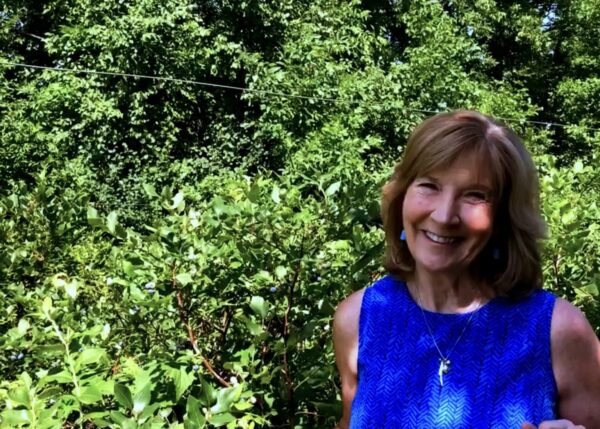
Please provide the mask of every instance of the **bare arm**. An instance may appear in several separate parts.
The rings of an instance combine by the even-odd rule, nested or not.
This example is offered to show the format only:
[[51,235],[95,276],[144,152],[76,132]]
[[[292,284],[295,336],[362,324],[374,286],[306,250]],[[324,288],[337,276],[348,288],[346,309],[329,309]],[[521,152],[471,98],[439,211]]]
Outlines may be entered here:
[[364,288],[352,294],[339,304],[334,317],[333,330],[333,338],[336,361],[341,381],[341,388],[343,407],[343,415],[337,427],[339,429],[348,429],[350,421],[351,408],[352,402],[356,392],[357,385],[358,333],[360,312]]
[[588,429],[595,429],[600,428],[600,344],[591,326],[581,311],[568,302],[562,299],[558,299],[553,314],[551,332],[551,345],[553,369],[558,388],[559,400],[559,416],[578,425],[583,425]]

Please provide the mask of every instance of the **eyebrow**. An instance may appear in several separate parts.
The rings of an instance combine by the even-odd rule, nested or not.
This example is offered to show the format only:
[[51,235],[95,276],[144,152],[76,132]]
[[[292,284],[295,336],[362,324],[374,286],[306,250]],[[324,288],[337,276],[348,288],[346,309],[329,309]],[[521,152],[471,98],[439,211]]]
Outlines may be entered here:
[[492,188],[486,185],[477,183],[479,184],[477,184],[465,187],[468,189],[479,190],[491,193],[493,192]]
[[[489,186],[482,183],[475,183],[464,187],[464,189],[484,191],[490,194],[494,193],[493,189]],[[437,184],[439,184],[439,180],[434,177],[430,175],[425,175],[421,176],[417,176],[414,181],[421,180],[425,180],[433,182]]]

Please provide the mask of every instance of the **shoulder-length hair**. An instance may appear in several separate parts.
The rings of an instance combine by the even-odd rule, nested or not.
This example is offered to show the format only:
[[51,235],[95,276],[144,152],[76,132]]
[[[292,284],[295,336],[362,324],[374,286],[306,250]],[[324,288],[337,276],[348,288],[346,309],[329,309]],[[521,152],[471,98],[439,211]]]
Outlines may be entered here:
[[414,130],[409,139],[402,160],[396,164],[393,175],[383,188],[381,210],[386,242],[385,266],[388,271],[404,279],[409,278],[414,269],[414,261],[405,242],[400,240],[403,224],[402,208],[407,188],[418,177],[424,176],[436,170],[446,168],[462,155],[474,153],[481,168],[491,175],[493,190],[494,223],[491,237],[485,247],[470,265],[471,272],[483,281],[491,285],[498,294],[513,297],[523,296],[542,286],[542,274],[539,241],[545,237],[546,227],[539,210],[539,185],[536,170],[530,155],[517,135],[505,126],[489,117],[476,112],[466,111],[456,111],[436,115],[425,120]]

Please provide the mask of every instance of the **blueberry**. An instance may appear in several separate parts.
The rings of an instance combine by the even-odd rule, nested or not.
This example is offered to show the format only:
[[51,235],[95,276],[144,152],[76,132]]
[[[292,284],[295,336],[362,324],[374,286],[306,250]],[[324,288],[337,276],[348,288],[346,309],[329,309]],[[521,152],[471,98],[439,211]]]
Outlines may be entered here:
[[317,276],[316,279],[316,281],[320,281],[323,279],[319,276]]
[[193,371],[197,372],[199,369],[200,368],[199,365],[195,364],[194,364],[192,368],[193,370]]
[[149,290],[154,289],[155,285],[154,282],[149,282],[144,286],[146,290]]
[[8,358],[13,361],[17,359],[17,356],[13,354],[14,355],[12,355]]
[[275,293],[277,291],[277,287],[274,287],[274,286],[270,288],[270,292],[273,293]]

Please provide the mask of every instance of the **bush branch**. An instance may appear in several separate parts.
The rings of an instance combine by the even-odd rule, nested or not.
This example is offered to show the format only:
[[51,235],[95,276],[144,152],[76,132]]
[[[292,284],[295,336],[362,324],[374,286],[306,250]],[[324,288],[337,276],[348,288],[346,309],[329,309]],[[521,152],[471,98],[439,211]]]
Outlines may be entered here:
[[[177,301],[177,306],[180,319],[186,329],[188,335],[188,339],[191,345],[193,350],[196,355],[201,355],[201,352],[197,344],[197,340],[193,329],[189,322],[188,313],[187,313],[182,291],[177,286],[176,274],[177,272],[177,265],[174,263],[171,270],[171,278],[172,286],[176,293]],[[226,387],[232,386],[216,372],[206,357],[201,357],[203,365],[214,378],[218,380],[220,384]]]

